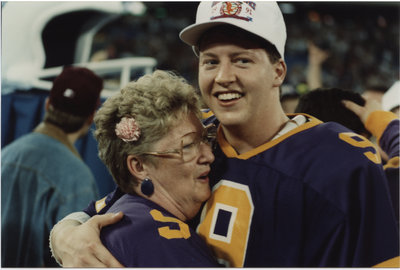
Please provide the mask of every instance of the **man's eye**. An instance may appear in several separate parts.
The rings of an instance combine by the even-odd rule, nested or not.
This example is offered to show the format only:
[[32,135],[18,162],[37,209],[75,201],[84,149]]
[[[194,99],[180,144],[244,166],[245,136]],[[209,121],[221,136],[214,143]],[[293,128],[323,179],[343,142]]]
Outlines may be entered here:
[[203,63],[205,65],[216,65],[218,62],[216,60],[210,59],[206,59],[208,60],[204,60]]
[[240,64],[246,64],[252,62],[248,59],[242,58],[238,59],[235,61]]

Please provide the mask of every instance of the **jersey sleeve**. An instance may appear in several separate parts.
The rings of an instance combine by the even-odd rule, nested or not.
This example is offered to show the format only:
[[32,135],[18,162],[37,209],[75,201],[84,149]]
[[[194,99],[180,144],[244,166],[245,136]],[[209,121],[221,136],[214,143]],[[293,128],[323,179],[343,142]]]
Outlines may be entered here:
[[[358,134],[340,131],[338,135],[341,142],[336,146],[337,150],[330,153],[333,158],[331,163],[332,169],[326,168],[325,172],[329,190],[324,193],[327,199],[333,202],[344,214],[343,227],[338,226],[335,233],[338,237],[333,237],[329,247],[334,251],[329,253],[339,261],[349,260],[345,265],[356,267],[369,267],[390,260],[399,256],[399,235],[398,226],[392,204],[386,173],[383,169],[380,157],[376,146]],[[334,157],[337,152],[341,156]],[[320,187],[319,191],[324,190]]]
[[399,156],[399,140],[400,142],[399,133],[399,123],[400,119],[393,113],[384,111],[376,111],[371,113],[366,122],[366,127],[377,139],[382,150],[387,153],[390,159],[394,157]]
[[109,211],[121,210],[125,213],[124,218],[119,222],[106,227],[101,232],[101,238],[103,243],[115,257],[119,261],[126,267],[214,267],[218,266],[215,260],[203,241],[187,224],[169,214],[164,210],[156,206],[151,202],[146,202],[141,199],[142,203],[138,204],[135,198],[136,202],[128,201],[120,201],[113,206]]
[[400,120],[394,113],[385,111],[375,111],[367,118],[366,127],[378,140],[379,145],[384,152],[388,155],[389,159],[384,166],[384,168],[388,183],[390,195],[396,218],[397,224],[399,224],[399,177],[400,167],[399,162],[400,158],[399,150],[400,152],[400,130],[399,126]]
[[118,187],[116,189],[101,199],[96,201],[91,201],[88,206],[88,207],[83,210],[83,212],[84,212],[91,217],[97,214],[102,214],[106,212],[121,196],[125,194],[126,193],[122,192]]

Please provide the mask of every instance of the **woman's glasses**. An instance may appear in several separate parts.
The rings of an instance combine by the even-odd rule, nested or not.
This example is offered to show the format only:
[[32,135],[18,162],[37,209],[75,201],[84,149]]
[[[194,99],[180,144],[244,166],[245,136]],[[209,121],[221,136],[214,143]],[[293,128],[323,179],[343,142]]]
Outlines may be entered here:
[[210,146],[214,143],[216,135],[215,129],[216,131],[215,125],[211,124],[205,127],[202,132],[201,136],[197,136],[189,143],[185,143],[181,139],[181,147],[178,149],[173,149],[165,151],[154,151],[142,153],[145,155],[151,155],[161,157],[168,157],[172,156],[181,158],[184,162],[191,161],[199,155],[200,151],[200,146],[202,142]]

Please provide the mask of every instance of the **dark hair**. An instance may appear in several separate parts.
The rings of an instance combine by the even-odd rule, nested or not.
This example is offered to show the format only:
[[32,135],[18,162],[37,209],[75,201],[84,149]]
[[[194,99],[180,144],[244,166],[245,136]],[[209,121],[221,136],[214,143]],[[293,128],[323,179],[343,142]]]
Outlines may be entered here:
[[317,88],[317,89],[309,92],[301,97],[295,111],[297,113],[305,113],[315,117],[324,122],[336,122],[354,131],[355,133],[370,137],[372,133],[368,132],[360,119],[356,114],[345,107],[341,102],[343,100],[350,100],[361,106],[364,106],[365,101],[360,94],[350,91],[337,88]]
[[280,101],[283,102],[287,100],[296,99],[300,98],[300,94],[296,93],[298,92],[292,92],[294,93],[281,94]]
[[212,35],[210,34],[218,33],[219,36],[229,37],[237,41],[252,42],[250,43],[256,44],[261,48],[265,49],[271,62],[274,63],[278,62],[282,57],[274,45],[270,42],[259,36],[254,34],[235,26],[228,24],[223,24],[211,28],[204,33],[202,35],[197,42],[199,50],[201,50],[202,43],[208,38],[206,37]]
[[72,133],[78,131],[84,124],[87,121],[88,117],[76,116],[59,110],[50,105],[49,109],[46,112],[44,118],[44,122],[46,122],[54,125],[58,127],[64,131],[66,133]]

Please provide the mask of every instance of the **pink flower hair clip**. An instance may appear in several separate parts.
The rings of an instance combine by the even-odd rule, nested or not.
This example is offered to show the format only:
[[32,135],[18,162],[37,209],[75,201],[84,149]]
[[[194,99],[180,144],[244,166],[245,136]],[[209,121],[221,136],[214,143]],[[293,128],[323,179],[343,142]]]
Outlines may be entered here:
[[136,121],[133,117],[123,117],[120,122],[116,125],[115,131],[117,136],[125,142],[137,141],[141,135],[139,126]]

